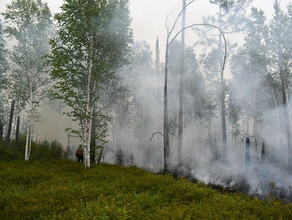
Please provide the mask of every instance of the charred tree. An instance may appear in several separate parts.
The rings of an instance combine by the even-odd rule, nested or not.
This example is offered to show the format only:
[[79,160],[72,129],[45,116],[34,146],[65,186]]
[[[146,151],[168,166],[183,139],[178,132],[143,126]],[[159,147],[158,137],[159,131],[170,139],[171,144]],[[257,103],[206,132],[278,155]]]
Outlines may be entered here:
[[181,39],[180,58],[180,80],[179,99],[179,112],[178,131],[178,165],[181,165],[182,161],[182,155],[183,135],[183,115],[184,111],[183,109],[184,105],[183,101],[184,93],[184,70],[185,56],[184,52],[185,46],[185,24],[186,6],[186,2],[187,1],[183,0],[182,19],[182,26]]
[[[161,107],[161,96],[159,87],[160,65],[160,55],[159,44],[159,40],[157,36],[156,47],[156,59],[155,63],[156,71],[156,94],[157,102],[159,106],[159,111]],[[160,137],[158,137],[156,138],[157,156],[157,166],[160,166],[161,154],[160,155],[161,144]],[[157,131],[160,131],[163,124],[159,123],[158,122]],[[158,112],[160,113],[160,111]],[[160,118],[160,114],[159,115]]]
[[156,59],[155,63],[156,73],[156,94],[158,102],[160,102],[160,97],[159,84],[160,68],[160,54],[159,43],[159,39],[157,36],[156,45]]
[[[222,153],[223,161],[227,156],[227,140],[226,121],[226,115],[225,96],[225,86],[223,72],[224,68],[224,64],[222,58],[220,57],[224,57],[222,55],[223,51],[222,44],[222,35],[220,32],[219,36],[219,45],[220,61],[221,77],[221,92],[220,96],[221,110],[221,123],[222,141]],[[222,7],[220,4],[219,11],[219,28],[221,32],[222,29]]]
[[170,154],[169,137],[169,133],[168,114],[168,63],[169,45],[169,37],[168,35],[166,47],[165,64],[165,75],[164,94],[164,120],[163,124],[164,130],[164,172],[168,172],[170,159]]
[[245,158],[246,164],[249,164],[250,162],[250,140],[247,136],[246,141],[246,147]]
[[15,138],[16,142],[18,142],[19,138],[19,134],[20,120],[20,116],[17,117],[16,131]]
[[[164,95],[164,106],[163,119],[164,143],[164,171],[167,172],[169,171],[170,157],[169,135],[168,114],[168,67],[168,63],[169,47],[180,33],[186,29],[186,27],[184,28],[180,31],[171,39],[171,37],[179,19],[182,15],[187,7],[194,2],[195,2],[195,0],[191,0],[193,1],[188,2],[182,10],[181,10],[171,28],[171,29],[166,25],[167,31],[166,49],[165,56],[165,74]],[[167,25],[167,20],[166,18],[166,23]]]
[[261,160],[263,161],[265,158],[266,151],[265,150],[265,144],[263,141],[262,145],[261,154]]
[[0,121],[0,139],[2,142],[3,138],[3,127],[4,127],[2,123],[2,121]]
[[12,127],[12,123],[13,119],[14,111],[15,100],[12,100],[10,112],[10,116],[9,121],[7,133],[5,141],[6,141],[6,143],[10,142],[11,131]]

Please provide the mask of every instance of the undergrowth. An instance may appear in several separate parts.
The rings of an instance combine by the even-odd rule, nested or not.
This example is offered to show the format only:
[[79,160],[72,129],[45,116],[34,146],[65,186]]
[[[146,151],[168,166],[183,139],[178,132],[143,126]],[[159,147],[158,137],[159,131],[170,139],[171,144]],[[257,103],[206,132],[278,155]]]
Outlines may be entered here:
[[48,159],[25,162],[21,161],[0,161],[0,219],[244,219],[292,219],[292,205],[273,200],[262,201],[239,193],[220,193],[201,183],[192,183],[186,179],[180,178],[176,180],[171,175],[155,175],[134,167],[127,168],[111,165],[95,165],[90,169],[85,169],[83,164],[65,160]]
[[[62,146],[58,142],[54,141],[50,143],[47,141],[43,141],[39,142],[32,142],[32,146],[30,158],[32,160],[38,159],[61,158],[65,155],[64,154]],[[8,161],[19,160],[24,160],[25,148],[25,137],[21,135],[21,138],[17,141],[14,140],[8,143],[4,141],[0,141],[0,160]]]

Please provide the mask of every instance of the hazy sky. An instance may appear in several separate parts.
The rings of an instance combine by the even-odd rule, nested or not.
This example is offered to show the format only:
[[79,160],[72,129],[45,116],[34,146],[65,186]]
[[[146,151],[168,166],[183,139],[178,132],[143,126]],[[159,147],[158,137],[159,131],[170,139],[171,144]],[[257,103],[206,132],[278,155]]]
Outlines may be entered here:
[[[154,49],[154,47],[157,36],[160,38],[161,46],[165,44],[165,31],[165,21],[166,15],[170,13],[171,10],[177,6],[176,13],[181,5],[181,0],[130,0],[130,8],[132,20],[132,27],[134,32],[134,36],[135,40],[144,40],[151,45],[152,52]],[[198,23],[201,21],[201,17],[209,14],[213,14],[216,9],[214,6],[210,5],[209,0],[197,0],[188,10],[187,15],[187,19],[188,23]],[[273,13],[273,4],[274,0],[254,0],[253,3],[256,7],[264,10],[269,17]],[[54,13],[58,12],[63,0],[43,0],[47,2],[52,12]],[[0,12],[5,12],[6,4],[10,4],[13,0],[0,0]],[[280,0],[283,8],[290,0]],[[191,34],[187,34],[187,38],[191,38]]]

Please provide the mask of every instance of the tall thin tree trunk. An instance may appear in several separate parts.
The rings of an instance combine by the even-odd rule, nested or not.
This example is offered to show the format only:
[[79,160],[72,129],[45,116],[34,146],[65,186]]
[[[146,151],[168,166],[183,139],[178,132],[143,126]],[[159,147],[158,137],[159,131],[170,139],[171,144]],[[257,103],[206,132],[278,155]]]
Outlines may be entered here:
[[246,121],[246,125],[247,137],[251,136],[250,135],[250,131],[249,126],[250,128],[249,120],[248,116],[246,120],[248,121]]
[[[253,123],[254,137],[255,145],[255,149],[256,153],[260,152],[259,151],[259,149],[257,149],[261,146],[258,146],[258,126],[257,119],[258,115],[257,100],[257,94],[256,94],[255,93],[255,97],[253,101],[254,101],[253,105],[254,105]],[[257,155],[259,154],[255,154]],[[257,90],[256,92],[257,93]]]
[[29,100],[29,104],[30,108],[28,114],[28,118],[27,133],[26,138],[25,155],[25,159],[26,161],[29,160],[31,151],[31,143],[32,127],[33,109],[33,96],[32,85],[32,81],[30,78],[29,83],[29,93],[30,95]]
[[254,132],[255,150],[258,151],[258,134],[257,129],[258,131],[257,127],[258,127],[257,123],[257,119],[256,115],[254,115],[253,122],[254,130],[253,128]]
[[0,122],[0,141],[4,140],[3,139],[3,128],[2,119]]
[[[91,136],[92,120],[92,116],[89,120],[89,124],[88,127],[90,128],[88,132],[87,146],[87,150],[85,151],[87,151],[86,158],[87,163],[86,166],[88,168],[90,168],[90,155],[91,147],[90,149]],[[91,111],[92,113],[92,109],[91,107]]]
[[96,144],[96,128],[95,124],[96,125],[95,121],[96,119],[95,112],[95,108],[93,105],[93,109],[92,114],[93,112],[92,121],[91,130],[90,147],[91,151],[90,155],[90,159],[92,163],[95,163],[96,159],[95,157],[96,153],[96,148],[95,150]]
[[20,116],[18,116],[17,119],[16,132],[15,139],[17,143],[19,139],[19,134],[20,120]]
[[278,130],[279,129],[281,128],[279,114],[278,106],[275,96],[274,91],[272,91],[272,96],[271,103],[274,110],[275,108],[275,117]]
[[94,56],[93,45],[93,33],[91,33],[89,57],[88,79],[87,84],[87,96],[86,115],[87,119],[84,120],[86,120],[85,125],[84,144],[85,145],[84,154],[85,158],[84,159],[84,163],[85,167],[90,168],[90,147],[91,135],[92,115],[92,106],[91,101],[92,103],[91,90],[91,85],[93,66],[93,60]]
[[[279,115],[279,111],[277,101],[275,96],[274,91],[272,91],[271,104],[273,109],[275,109],[275,119],[277,126],[278,130],[281,130],[281,124]],[[283,142],[282,135],[279,136],[280,140],[280,148],[283,149]],[[282,161],[286,160],[284,158],[284,156],[286,155],[282,154]]]
[[223,155],[223,159],[226,159],[227,155],[227,140],[226,123],[226,116],[225,99],[224,81],[223,76],[221,79],[221,108],[222,117],[221,115],[222,121],[222,138],[223,150],[222,148]]
[[159,43],[159,39],[157,36],[156,47],[156,59],[155,63],[156,71],[156,93],[157,101],[160,102],[160,93],[159,89],[160,69],[160,54]]
[[11,131],[12,127],[12,123],[13,119],[14,111],[15,100],[12,100],[10,112],[10,116],[9,121],[7,133],[5,141],[6,141],[7,144],[10,140]]
[[245,158],[246,164],[249,164],[250,162],[250,140],[247,136],[246,141],[246,151]]
[[[221,113],[222,139],[222,154],[223,160],[225,160],[227,156],[227,140],[226,121],[226,116],[225,97],[225,88],[223,72],[221,74],[221,92],[220,96],[221,108]],[[224,67],[223,65],[223,61],[222,57],[223,52],[222,45],[222,35],[220,31],[219,36],[219,46],[220,62],[220,66],[222,71]],[[219,11],[219,24],[220,22],[219,26],[221,32],[222,30],[222,9],[220,4]]]
[[284,77],[284,73],[282,73],[282,69],[280,72],[281,76],[281,82],[283,99],[284,115],[286,120],[285,121],[286,126],[287,142],[288,150],[289,154],[288,161],[288,165],[292,167],[292,150],[291,133],[291,125],[290,120],[291,122],[290,115],[288,102],[287,91]]
[[182,0],[183,4],[182,19],[182,28],[181,39],[180,58],[180,81],[179,100],[179,113],[178,132],[178,165],[181,165],[182,163],[182,154],[183,136],[183,114],[184,112],[183,107],[184,87],[184,68],[185,58],[184,54],[185,42],[185,29],[184,31],[185,25],[186,3],[186,0]]
[[265,144],[263,141],[262,145],[261,154],[261,161],[264,161],[266,152],[265,149]]
[[29,114],[27,129],[26,138],[25,153],[25,161],[28,161],[29,159],[30,153],[29,146],[30,140],[29,142],[30,136],[30,132],[31,134],[30,129],[31,125],[30,124],[30,116]]
[[86,117],[88,117],[91,119],[84,119],[86,120],[85,125],[84,140],[84,163],[85,167],[90,168],[90,155],[89,157],[90,151],[90,139],[91,127],[92,115],[90,115],[90,91],[91,73],[91,64],[90,67],[90,73],[88,76],[88,83],[87,88],[88,92],[87,93],[87,102],[86,113]]
[[165,60],[165,76],[164,95],[164,124],[163,122],[164,130],[164,171],[167,172],[169,171],[170,155],[169,136],[168,117],[168,75],[168,64],[169,42],[169,37],[167,37],[166,51]]
[[[161,115],[161,110],[160,112],[161,104],[161,100],[159,88],[160,70],[160,55],[159,44],[159,40],[157,36],[156,47],[156,63],[155,61],[156,67],[156,95],[159,111],[159,118]],[[159,164],[161,160],[161,154],[159,153],[161,150],[161,137],[157,136],[156,138],[156,142],[157,160],[157,166],[158,166],[160,170],[160,168]],[[162,126],[159,120],[158,119],[157,126],[157,131],[160,131],[162,127]]]
[[32,127],[30,127],[29,132],[29,147],[28,154],[28,158],[30,158],[31,151],[32,141]]

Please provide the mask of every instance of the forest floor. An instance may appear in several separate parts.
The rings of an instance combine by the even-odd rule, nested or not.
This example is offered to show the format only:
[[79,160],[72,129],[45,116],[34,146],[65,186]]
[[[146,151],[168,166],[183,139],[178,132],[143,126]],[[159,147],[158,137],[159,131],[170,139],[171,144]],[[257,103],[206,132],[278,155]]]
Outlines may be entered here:
[[155,175],[134,167],[126,168],[113,165],[96,165],[89,169],[85,169],[83,164],[66,160],[38,160],[26,162],[22,161],[5,162],[0,160],[0,219],[243,219],[292,219],[292,204],[285,204],[275,200],[262,201],[240,193],[219,192],[201,183],[193,183],[183,178],[176,180],[171,175]]

